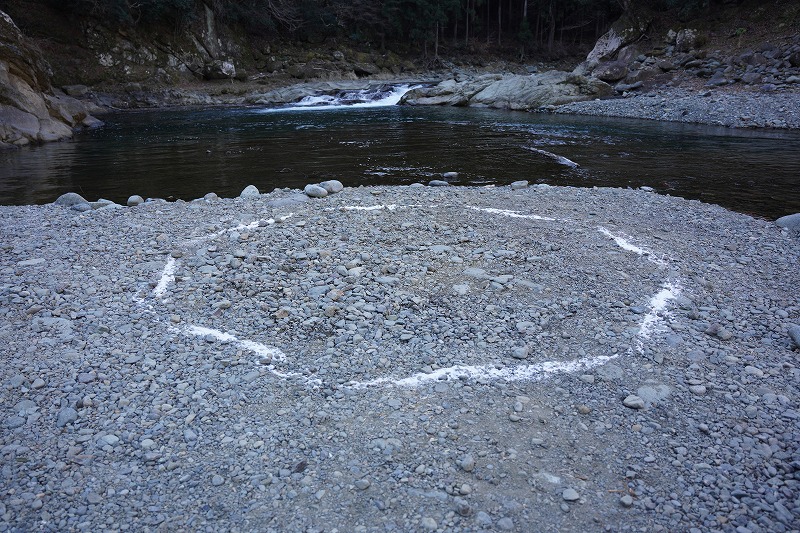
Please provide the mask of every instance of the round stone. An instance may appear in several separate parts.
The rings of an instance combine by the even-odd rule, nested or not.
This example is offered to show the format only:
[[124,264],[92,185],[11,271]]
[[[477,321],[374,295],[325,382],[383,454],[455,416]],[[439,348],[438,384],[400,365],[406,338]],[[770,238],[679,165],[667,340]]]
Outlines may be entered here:
[[340,181],[336,180],[329,180],[320,183],[319,186],[326,190],[330,194],[338,193],[342,191],[344,187]]
[[260,194],[259,189],[255,186],[251,184],[244,188],[240,194],[238,198],[247,199],[255,199],[259,198]]
[[323,198],[328,195],[328,191],[322,187],[318,185],[313,184],[309,184],[304,188],[304,192],[308,197],[315,198]]
[[571,502],[579,500],[580,496],[576,490],[572,488],[566,488],[562,493],[562,498],[566,501]]
[[128,198],[127,203],[128,207],[132,207],[140,205],[145,202],[141,195],[133,195]]

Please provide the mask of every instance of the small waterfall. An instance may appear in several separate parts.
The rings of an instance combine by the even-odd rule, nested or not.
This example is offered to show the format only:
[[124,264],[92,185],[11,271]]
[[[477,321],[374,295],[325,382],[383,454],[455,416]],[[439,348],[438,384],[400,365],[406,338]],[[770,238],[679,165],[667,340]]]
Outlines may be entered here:
[[328,94],[308,96],[297,102],[286,107],[263,110],[266,112],[305,111],[313,111],[343,109],[371,108],[393,106],[397,104],[405,93],[420,86],[418,85],[413,86],[406,84],[393,86],[386,86],[357,90],[349,90],[341,91],[335,94]]

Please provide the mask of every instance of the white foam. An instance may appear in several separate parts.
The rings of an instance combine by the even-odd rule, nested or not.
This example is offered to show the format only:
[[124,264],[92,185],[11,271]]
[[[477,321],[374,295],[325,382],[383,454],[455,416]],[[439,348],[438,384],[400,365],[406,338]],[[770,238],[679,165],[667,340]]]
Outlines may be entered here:
[[492,208],[483,208],[472,206],[465,206],[469,209],[507,217],[547,221],[554,221],[557,219],[536,215],[525,215],[515,211]]
[[358,389],[373,386],[392,386],[413,388],[426,383],[449,379],[459,379],[463,377],[470,379],[482,378],[487,379],[504,379],[508,381],[537,381],[557,373],[571,373],[588,370],[604,364],[618,357],[618,355],[598,356],[584,358],[571,361],[547,361],[537,364],[498,368],[492,365],[460,365],[438,369],[430,373],[419,373],[403,378],[380,378],[365,382],[350,382],[349,387]]
[[167,262],[162,272],[162,274],[156,286],[153,291],[153,295],[158,298],[162,297],[166,292],[168,285],[174,282],[175,279],[174,272],[176,268],[176,262],[174,258],[170,257]]
[[[333,96],[327,95],[305,97],[299,102],[292,104],[288,107],[264,109],[259,112],[264,113],[320,111],[350,109],[378,108],[397,105],[401,99],[407,92],[420,86],[401,85],[392,88],[391,92],[382,98],[375,100],[353,103],[345,103]],[[369,93],[368,89],[355,94],[356,99],[360,96],[368,98]]]

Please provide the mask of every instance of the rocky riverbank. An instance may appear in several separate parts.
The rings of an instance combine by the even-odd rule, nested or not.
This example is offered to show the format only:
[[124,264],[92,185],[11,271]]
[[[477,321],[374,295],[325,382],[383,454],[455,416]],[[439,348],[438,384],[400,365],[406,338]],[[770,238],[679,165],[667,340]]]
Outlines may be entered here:
[[791,531],[800,512],[798,350],[798,235],[776,225],[701,203],[632,190],[516,186],[512,188],[396,187],[350,188],[317,200],[287,189],[262,196],[251,188],[240,198],[108,207],[83,213],[61,206],[0,207],[0,305],[2,346],[0,530],[155,529],[297,531],[476,530],[641,531]]
[[628,94],[623,98],[575,102],[553,108],[553,112],[561,114],[573,114],[644,119],[715,125],[738,128],[767,128],[800,129],[800,107],[796,104],[800,98],[800,91],[772,92],[720,90],[721,89],[660,87],[649,92]]

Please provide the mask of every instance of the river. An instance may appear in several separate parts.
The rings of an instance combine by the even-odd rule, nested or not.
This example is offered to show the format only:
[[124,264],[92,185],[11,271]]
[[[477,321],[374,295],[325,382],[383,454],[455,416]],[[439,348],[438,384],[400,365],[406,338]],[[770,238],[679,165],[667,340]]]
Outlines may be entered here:
[[503,185],[518,180],[557,185],[633,187],[648,186],[662,193],[719,204],[734,210],[772,219],[800,210],[800,132],[741,130],[671,123],[460,108],[427,108],[387,105],[395,101],[393,93],[377,102],[367,99],[355,107],[343,106],[340,100],[321,97],[287,109],[227,108],[132,111],[105,115],[106,127],[78,134],[73,141],[0,152],[0,205],[49,203],[66,191],[77,191],[89,199],[106,198],[122,203],[131,195],[192,200],[212,191],[221,196],[235,196],[249,183],[265,192],[281,187],[301,188],[307,183],[336,178],[348,186],[426,182],[446,172],[459,172],[454,184]]

